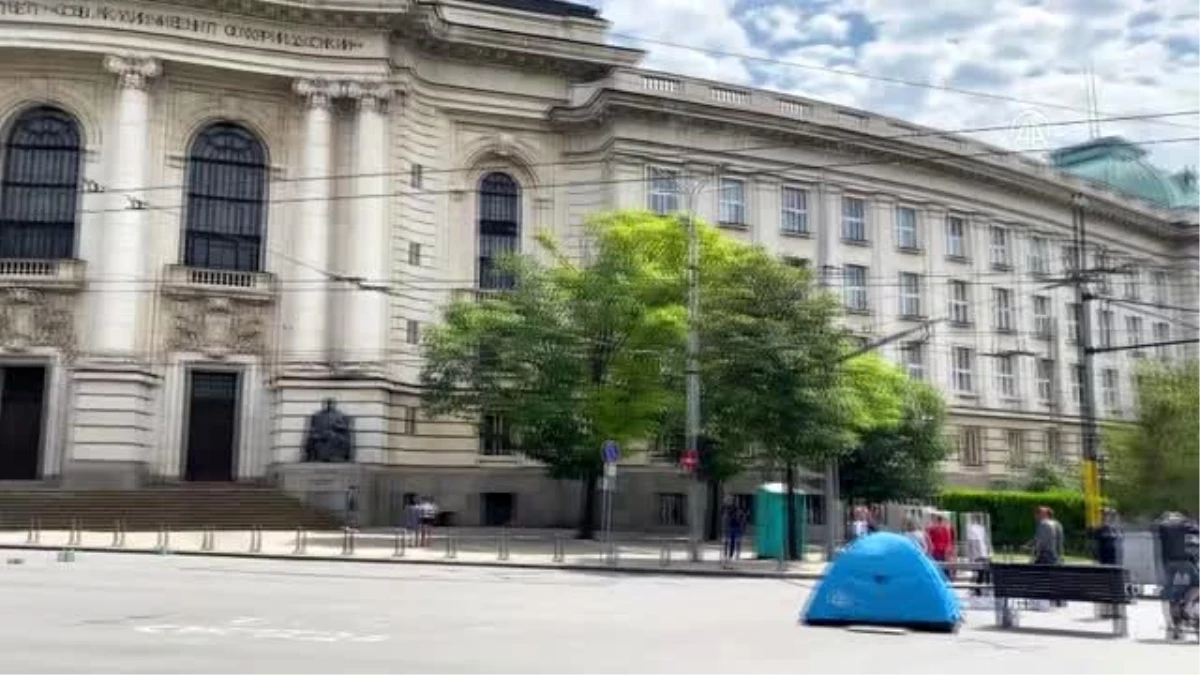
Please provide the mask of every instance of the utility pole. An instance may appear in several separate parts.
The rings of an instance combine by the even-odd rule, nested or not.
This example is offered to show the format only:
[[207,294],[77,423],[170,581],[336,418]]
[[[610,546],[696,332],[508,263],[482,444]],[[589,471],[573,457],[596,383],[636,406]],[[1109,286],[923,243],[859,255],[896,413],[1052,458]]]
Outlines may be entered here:
[[687,206],[685,215],[688,241],[688,331],[685,372],[686,378],[686,410],[685,453],[694,459],[688,497],[689,556],[692,561],[700,561],[704,514],[704,492],[699,470],[699,438],[701,433],[699,343],[699,270],[700,246],[695,214],[696,195],[702,190],[703,182],[700,178],[689,178],[687,188]]
[[1076,256],[1074,273],[1072,277],[1075,287],[1076,301],[1080,314],[1078,320],[1079,334],[1077,340],[1080,365],[1080,415],[1082,450],[1082,463],[1086,516],[1086,523],[1089,528],[1097,528],[1100,523],[1100,487],[1099,483],[1097,429],[1094,374],[1094,351],[1091,344],[1091,304],[1095,297],[1088,285],[1088,276],[1085,272],[1087,264],[1086,197],[1077,193],[1072,198],[1073,224]]

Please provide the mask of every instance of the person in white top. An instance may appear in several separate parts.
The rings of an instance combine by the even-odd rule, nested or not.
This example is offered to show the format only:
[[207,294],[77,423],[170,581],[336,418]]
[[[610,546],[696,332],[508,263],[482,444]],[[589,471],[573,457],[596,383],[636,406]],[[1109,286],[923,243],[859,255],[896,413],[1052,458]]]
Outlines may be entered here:
[[975,587],[972,591],[972,595],[980,598],[983,594],[982,586],[990,582],[990,575],[986,567],[990,559],[990,551],[989,536],[981,515],[975,514],[970,517],[970,521],[967,530],[967,539],[968,557],[971,563],[985,565],[976,571],[974,583]]
[[419,518],[418,546],[428,546],[432,528],[436,520],[438,513],[438,508],[431,498],[426,495],[417,506]]
[[929,550],[929,542],[924,530],[920,523],[914,518],[909,517],[906,521],[905,526],[905,536],[911,540],[924,553],[928,556]]

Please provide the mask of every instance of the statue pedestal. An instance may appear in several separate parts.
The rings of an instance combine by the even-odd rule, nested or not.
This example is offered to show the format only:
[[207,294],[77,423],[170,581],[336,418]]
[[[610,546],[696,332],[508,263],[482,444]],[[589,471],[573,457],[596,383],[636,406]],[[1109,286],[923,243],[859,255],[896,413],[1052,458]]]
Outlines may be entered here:
[[358,486],[359,526],[370,526],[374,500],[373,482],[367,466],[350,463],[298,463],[275,466],[274,473],[274,483],[286,493],[299,499],[307,505],[334,513],[345,519],[347,493],[351,486]]

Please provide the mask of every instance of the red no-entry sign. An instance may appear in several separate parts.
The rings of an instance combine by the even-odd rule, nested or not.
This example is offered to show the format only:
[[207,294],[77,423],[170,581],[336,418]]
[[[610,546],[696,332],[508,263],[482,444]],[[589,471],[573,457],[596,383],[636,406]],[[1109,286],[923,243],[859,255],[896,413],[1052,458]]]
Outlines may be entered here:
[[698,452],[694,449],[689,449],[682,455],[681,463],[684,469],[689,472],[695,471],[698,463]]

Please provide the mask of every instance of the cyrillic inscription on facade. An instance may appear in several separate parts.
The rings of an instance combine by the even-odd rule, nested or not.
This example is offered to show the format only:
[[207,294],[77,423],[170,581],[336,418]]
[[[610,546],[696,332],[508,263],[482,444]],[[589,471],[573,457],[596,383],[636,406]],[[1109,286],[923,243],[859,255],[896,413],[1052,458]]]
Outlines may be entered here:
[[264,25],[232,18],[208,19],[169,11],[145,10],[130,6],[37,0],[0,0],[0,20],[20,20],[42,22],[57,22],[113,28],[122,28],[231,42],[239,42],[251,46],[290,49],[333,54],[356,54],[365,50],[367,45],[361,40],[346,36],[263,27]]

